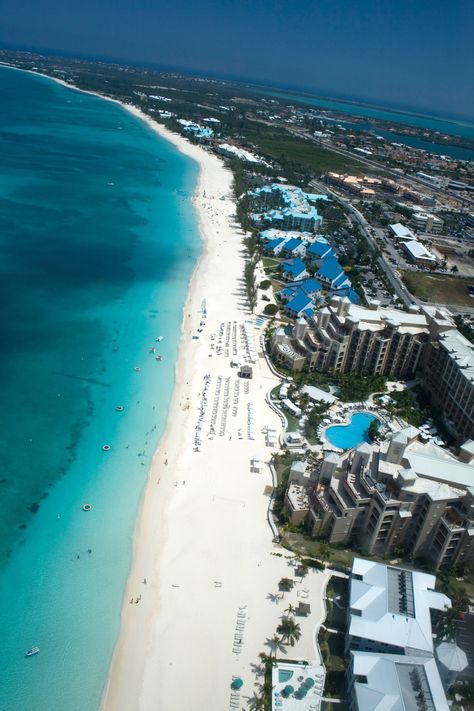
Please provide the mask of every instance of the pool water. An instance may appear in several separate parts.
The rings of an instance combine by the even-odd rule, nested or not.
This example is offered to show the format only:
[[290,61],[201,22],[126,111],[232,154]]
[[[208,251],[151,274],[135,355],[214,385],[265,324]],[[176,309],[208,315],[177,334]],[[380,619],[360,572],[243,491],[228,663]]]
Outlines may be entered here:
[[287,670],[281,670],[280,668],[279,673],[279,682],[282,683],[289,681],[292,677],[293,675],[293,671]]
[[328,427],[325,432],[325,436],[332,445],[345,450],[356,446],[362,442],[369,442],[368,431],[370,425],[373,420],[378,419],[371,414],[362,412],[353,414],[350,423],[346,425],[337,425]]

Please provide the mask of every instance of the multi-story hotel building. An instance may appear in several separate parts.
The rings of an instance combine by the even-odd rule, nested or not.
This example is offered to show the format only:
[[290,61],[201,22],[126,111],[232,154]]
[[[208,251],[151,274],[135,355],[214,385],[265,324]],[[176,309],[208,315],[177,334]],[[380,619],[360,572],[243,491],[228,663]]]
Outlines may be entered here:
[[467,438],[474,438],[474,345],[458,332],[450,315],[444,308],[414,306],[407,312],[391,308],[382,308],[378,301],[371,302],[367,308],[353,304],[347,298],[331,297],[327,305],[317,311],[310,320],[299,318],[294,326],[276,329],[272,337],[271,348],[275,361],[295,370],[335,370],[339,372],[362,372],[374,375],[385,375],[391,378],[403,379],[421,376],[422,383],[452,434],[460,442]]
[[[474,443],[470,439],[460,448],[458,457],[431,443],[423,444],[419,439],[420,431],[410,426],[392,435],[390,439],[379,444],[362,443],[356,449],[341,453],[328,451],[319,467],[305,478],[295,478],[291,472],[285,504],[292,521],[297,522],[304,520],[311,534],[334,543],[355,542],[366,553],[388,555],[399,548],[414,556],[428,559],[435,568],[448,568],[458,565],[474,566]],[[298,496],[293,496],[295,483],[299,487]]]

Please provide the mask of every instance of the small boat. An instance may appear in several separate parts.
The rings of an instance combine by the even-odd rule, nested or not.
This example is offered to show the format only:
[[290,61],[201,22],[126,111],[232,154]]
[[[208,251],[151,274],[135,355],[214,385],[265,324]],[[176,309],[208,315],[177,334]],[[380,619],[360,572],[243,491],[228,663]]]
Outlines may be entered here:
[[149,349],[149,353],[154,353],[156,352],[156,348],[153,347]]
[[27,651],[26,650],[25,657],[28,657],[33,656],[39,653],[40,649],[39,647],[35,646],[34,646]]
[[159,342],[162,341],[164,337],[163,336],[159,336],[155,339],[157,341],[155,342]]
[[156,359],[157,361],[161,361],[163,360],[163,356],[162,355],[158,355],[157,357],[156,355]]

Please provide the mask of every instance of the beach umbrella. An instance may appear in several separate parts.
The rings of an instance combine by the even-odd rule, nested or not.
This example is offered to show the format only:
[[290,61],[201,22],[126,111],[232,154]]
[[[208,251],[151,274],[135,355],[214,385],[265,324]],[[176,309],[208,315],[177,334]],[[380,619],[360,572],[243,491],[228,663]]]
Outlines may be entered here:
[[314,679],[310,677],[309,677],[305,680],[304,685],[305,686],[309,689],[313,687],[315,682],[314,683]]
[[290,685],[287,685],[284,690],[285,692],[288,696],[292,694],[294,691],[294,687]]
[[231,685],[233,689],[240,689],[243,685],[243,680],[239,677],[234,678]]

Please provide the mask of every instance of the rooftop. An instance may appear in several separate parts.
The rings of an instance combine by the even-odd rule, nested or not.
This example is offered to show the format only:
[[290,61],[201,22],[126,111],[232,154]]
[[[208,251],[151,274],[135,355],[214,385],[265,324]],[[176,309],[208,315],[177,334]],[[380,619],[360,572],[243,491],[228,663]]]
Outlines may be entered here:
[[354,558],[350,586],[350,614],[349,634],[368,641],[403,648],[407,654],[433,654],[433,647],[430,608],[441,610],[451,606],[450,600],[444,595],[435,591],[435,576],[417,571],[407,571],[360,558]]
[[352,668],[354,679],[354,689],[359,711],[428,711],[448,711],[449,707],[434,658],[360,652],[352,652]]

